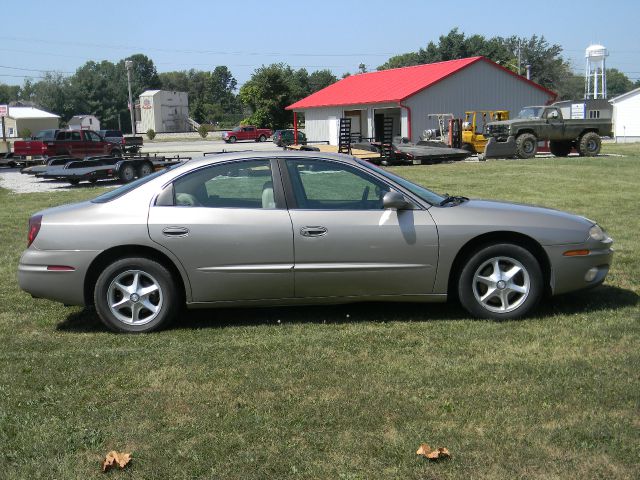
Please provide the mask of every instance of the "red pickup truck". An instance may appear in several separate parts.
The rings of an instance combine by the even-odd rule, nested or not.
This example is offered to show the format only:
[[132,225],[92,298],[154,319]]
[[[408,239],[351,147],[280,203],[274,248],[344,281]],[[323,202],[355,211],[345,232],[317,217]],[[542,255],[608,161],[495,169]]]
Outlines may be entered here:
[[227,143],[234,143],[241,140],[252,140],[258,142],[263,142],[267,140],[267,138],[271,137],[273,132],[269,129],[260,129],[253,126],[240,126],[234,128],[232,131],[223,133],[222,138]]
[[107,155],[120,156],[122,153],[121,147],[117,144],[109,142],[95,132],[87,130],[47,130],[38,133],[34,140],[18,141],[14,142],[14,156],[37,157],[49,157],[59,155],[67,155],[79,158],[83,158],[87,156],[102,155]]

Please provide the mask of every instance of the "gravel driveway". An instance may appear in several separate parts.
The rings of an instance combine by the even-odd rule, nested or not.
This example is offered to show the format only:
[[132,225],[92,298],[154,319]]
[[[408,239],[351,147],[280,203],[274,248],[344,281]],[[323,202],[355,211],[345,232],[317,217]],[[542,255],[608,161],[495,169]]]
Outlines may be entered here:
[[[86,188],[92,188],[95,186],[85,182],[81,183],[75,186],[71,185],[67,182],[55,180],[49,180],[37,178],[32,175],[21,174],[18,168],[0,168],[0,188],[8,189],[16,193],[26,193],[43,192],[62,191]],[[95,185],[102,187],[109,186],[115,187],[119,185],[116,181],[108,180],[100,181]]]

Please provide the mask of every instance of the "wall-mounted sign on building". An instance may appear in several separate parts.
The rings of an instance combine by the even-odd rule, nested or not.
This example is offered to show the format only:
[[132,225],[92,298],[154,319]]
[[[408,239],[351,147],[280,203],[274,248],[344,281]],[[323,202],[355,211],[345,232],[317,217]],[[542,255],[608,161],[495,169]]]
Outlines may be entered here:
[[9,111],[8,105],[0,105],[0,117],[7,117],[8,115],[8,109]]

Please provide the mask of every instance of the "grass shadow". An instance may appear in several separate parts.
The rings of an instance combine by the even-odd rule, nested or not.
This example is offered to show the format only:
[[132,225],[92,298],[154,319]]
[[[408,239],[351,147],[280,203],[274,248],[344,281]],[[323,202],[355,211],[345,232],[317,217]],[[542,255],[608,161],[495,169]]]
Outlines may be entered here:
[[[416,322],[470,320],[470,316],[457,302],[437,303],[410,303],[370,302],[335,305],[278,307],[225,308],[184,310],[179,319],[168,329],[194,329],[268,325],[288,324],[336,324],[360,322]],[[543,300],[534,315],[538,318],[618,309],[637,305],[639,296],[632,291],[610,286],[601,286],[591,290],[567,294]],[[55,328],[60,331],[85,333],[109,331],[99,320],[94,308],[86,308],[78,312],[71,313]]]

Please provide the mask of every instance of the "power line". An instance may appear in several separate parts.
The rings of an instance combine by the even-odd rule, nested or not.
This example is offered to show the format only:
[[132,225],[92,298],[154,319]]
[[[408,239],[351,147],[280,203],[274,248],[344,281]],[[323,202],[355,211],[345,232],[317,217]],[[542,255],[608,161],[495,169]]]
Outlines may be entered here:
[[[129,45],[116,45],[87,43],[83,42],[81,46],[96,48],[117,49],[166,52],[167,53],[200,54],[213,55],[237,55],[260,56],[293,56],[316,57],[345,57],[368,56],[387,56],[396,55],[396,53],[383,53],[385,52],[371,53],[358,52],[350,53],[324,53],[320,54],[316,53],[280,52],[266,52],[210,50],[190,50],[172,49],[152,47],[145,47]],[[78,46],[78,42],[71,42],[18,37],[0,36],[0,39],[16,41]]]
[[70,72],[54,70],[44,70],[38,69],[24,68],[8,66],[0,65],[0,68],[11,69],[11,70],[30,71],[44,73],[64,73],[71,74],[75,72]]

